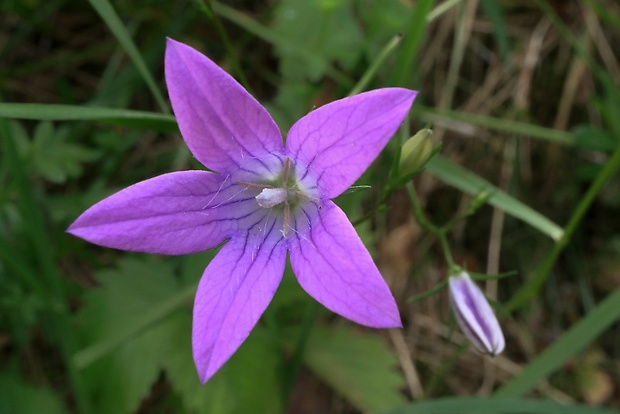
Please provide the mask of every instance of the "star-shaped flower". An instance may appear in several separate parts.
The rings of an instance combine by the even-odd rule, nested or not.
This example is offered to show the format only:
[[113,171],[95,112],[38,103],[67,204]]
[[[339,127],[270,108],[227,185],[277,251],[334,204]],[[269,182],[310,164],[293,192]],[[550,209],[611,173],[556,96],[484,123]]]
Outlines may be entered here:
[[125,250],[174,255],[187,254],[211,249],[227,241],[206,269],[198,287],[194,305],[192,342],[195,363],[202,382],[206,382],[230,357],[247,337],[273,297],[283,275],[287,254],[300,285],[313,297],[327,308],[359,324],[378,328],[401,327],[400,317],[393,297],[369,254],[342,210],[331,201],[354,183],[378,155],[405,118],[416,95],[415,91],[398,88],[379,89],[333,102],[314,110],[293,125],[284,144],[280,131],[267,111],[239,84],[213,62],[187,45],[168,39],[165,61],[165,75],[171,101],[183,138],[196,158],[214,172],[197,170],[168,173],[133,185],[105,199],[84,212],[67,231],[98,245]]

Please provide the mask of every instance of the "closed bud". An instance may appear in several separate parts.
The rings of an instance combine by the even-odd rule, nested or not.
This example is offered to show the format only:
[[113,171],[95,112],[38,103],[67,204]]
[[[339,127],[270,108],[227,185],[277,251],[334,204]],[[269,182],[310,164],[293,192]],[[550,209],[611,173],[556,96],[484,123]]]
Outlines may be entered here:
[[459,274],[449,277],[449,285],[450,301],[457,323],[464,334],[468,339],[480,352],[494,356],[500,354],[503,350],[505,346],[505,340],[501,329],[497,319],[492,309],[481,290],[465,271]]
[[430,129],[426,128],[419,131],[405,142],[402,148],[399,165],[400,175],[403,177],[416,172],[427,162],[433,151],[433,141],[432,143],[433,131]]

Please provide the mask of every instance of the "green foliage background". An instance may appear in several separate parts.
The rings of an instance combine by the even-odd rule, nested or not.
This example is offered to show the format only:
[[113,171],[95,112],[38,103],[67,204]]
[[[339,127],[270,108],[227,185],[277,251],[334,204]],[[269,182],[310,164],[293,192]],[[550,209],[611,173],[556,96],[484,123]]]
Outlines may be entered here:
[[[620,177],[620,8],[614,0],[561,1],[293,0],[215,2],[211,1],[3,0],[0,6],[0,413],[376,413],[612,413],[619,408],[620,236]],[[289,268],[275,299],[246,343],[207,385],[200,385],[191,356],[191,310],[197,282],[215,251],[175,258],[126,253],[95,247],[64,233],[66,227],[86,208],[123,187],[165,172],[201,167],[183,144],[170,109],[162,73],[165,37],[185,42],[207,54],[243,83],[268,108],[283,131],[312,108],[362,90],[392,86],[410,87],[421,91],[407,123],[353,190],[337,199],[354,223],[394,292],[406,325],[402,331],[381,332],[359,327],[322,309],[301,290]],[[481,275],[504,327],[508,345],[505,354],[493,360],[475,353],[453,327],[444,290],[446,277],[455,263]],[[400,147],[407,138],[428,124],[435,129],[436,154],[422,170],[402,177],[398,169]]]

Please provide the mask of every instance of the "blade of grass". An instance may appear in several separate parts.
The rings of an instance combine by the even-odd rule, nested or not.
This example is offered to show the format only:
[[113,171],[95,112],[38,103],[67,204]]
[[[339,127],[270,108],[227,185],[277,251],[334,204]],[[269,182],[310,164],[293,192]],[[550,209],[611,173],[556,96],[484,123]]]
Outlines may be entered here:
[[348,96],[352,96],[358,94],[364,90],[389,56],[397,47],[402,42],[402,35],[396,35],[386,44],[377,57],[349,93]]
[[149,70],[143,58],[124,25],[108,0],[89,0],[89,2],[101,17],[124,49],[134,64],[156,100],[161,110],[166,113],[170,113],[170,109]]
[[394,86],[409,86],[408,81],[412,74],[412,70],[414,63],[418,61],[416,57],[424,36],[427,25],[427,18],[433,5],[433,0],[422,0],[415,3],[415,7],[412,11],[408,30],[406,34],[392,74],[390,84]]
[[489,193],[488,203],[525,222],[555,240],[560,240],[564,233],[563,229],[553,222],[539,213],[508,194],[502,191],[487,181],[440,155],[436,155],[426,164],[426,169],[441,180],[471,195],[475,196],[482,192]]
[[[440,99],[438,103],[441,109],[448,109],[452,107],[453,98],[459,81],[459,75],[468,41],[470,37],[477,8],[478,8],[478,0],[472,0],[463,3],[456,11],[456,28],[454,32],[454,43],[450,55],[450,61],[448,71],[441,94]],[[440,140],[443,134],[443,130],[439,129],[434,132]]]
[[569,145],[574,145],[575,141],[574,136],[570,133],[521,122],[474,114],[451,110],[440,110],[426,107],[416,106],[414,110],[418,111],[422,119],[428,122],[455,121],[471,125],[479,126],[487,129],[531,137],[543,140]]
[[115,125],[166,132],[174,132],[178,130],[175,118],[171,115],[140,111],[122,109],[68,105],[56,104],[0,103],[0,118],[8,118],[38,120],[63,121],[98,121]]
[[576,324],[572,327],[535,359],[527,364],[520,375],[497,390],[494,396],[503,397],[521,396],[533,389],[537,384],[563,365],[567,360],[582,350],[591,343],[606,329],[620,318],[620,289],[616,289]]
[[553,401],[521,399],[515,398],[489,398],[457,397],[455,398],[445,398],[429,401],[409,404],[405,406],[385,412],[384,414],[448,414],[461,413],[468,414],[472,413],[479,414],[618,414],[619,412],[615,410],[582,405],[564,405]]
[[427,22],[431,22],[438,18],[463,1],[464,0],[447,0],[437,5],[433,10],[429,11],[431,12],[427,15]]
[[537,269],[536,274],[521,287],[506,305],[506,310],[513,310],[522,306],[538,294],[559,256],[569,242],[573,234],[581,222],[586,213],[596,197],[610,178],[620,167],[620,146],[619,146],[592,183],[571,215],[561,238],[557,239],[555,244],[545,257],[542,263]]
[[492,33],[501,55],[504,65],[512,70],[511,63],[509,58],[510,52],[510,47],[501,4],[495,0],[481,0],[481,5],[484,12],[492,26]]
[[575,52],[586,64],[599,81],[605,84],[615,85],[614,80],[605,69],[600,66],[590,55],[579,40],[567,26],[562,19],[548,2],[544,0],[534,0],[534,2],[543,12],[562,36],[571,46],[575,51]]

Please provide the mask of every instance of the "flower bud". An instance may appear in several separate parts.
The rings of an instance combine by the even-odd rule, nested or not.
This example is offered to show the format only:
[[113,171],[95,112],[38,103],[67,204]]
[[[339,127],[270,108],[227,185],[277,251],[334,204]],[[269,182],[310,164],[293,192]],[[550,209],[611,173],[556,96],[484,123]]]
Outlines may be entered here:
[[449,284],[450,302],[458,324],[464,334],[468,339],[480,352],[494,356],[500,354],[503,350],[505,346],[505,340],[497,319],[491,307],[479,287],[474,283],[466,272],[462,272],[449,278]]
[[426,128],[419,131],[405,142],[402,148],[399,166],[401,176],[406,176],[414,173],[422,167],[427,162],[433,151],[433,145],[432,141],[433,133],[431,129]]

